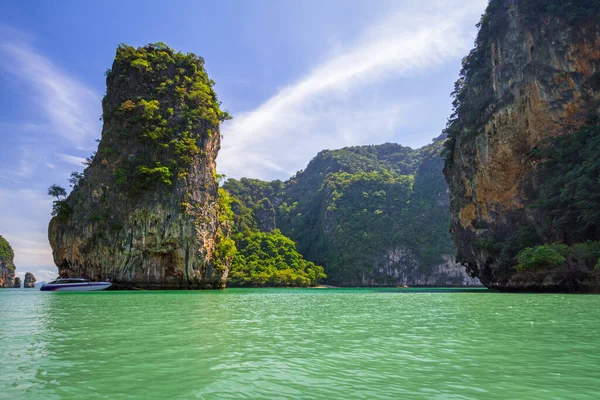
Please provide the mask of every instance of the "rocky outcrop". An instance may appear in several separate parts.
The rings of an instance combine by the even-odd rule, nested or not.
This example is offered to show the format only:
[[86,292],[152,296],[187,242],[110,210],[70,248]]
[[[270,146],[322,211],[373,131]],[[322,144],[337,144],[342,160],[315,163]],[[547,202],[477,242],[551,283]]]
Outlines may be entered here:
[[223,186],[232,194],[236,225],[240,229],[256,229],[268,232],[278,228],[297,243],[299,251],[306,259],[324,267],[327,275],[327,283],[337,286],[396,286],[406,284],[410,286],[477,286],[481,283],[467,274],[464,267],[454,262],[452,238],[449,233],[449,203],[448,188],[442,173],[443,162],[439,154],[443,138],[418,150],[391,143],[381,145],[353,147],[319,153],[306,168],[287,181],[262,182],[254,179],[228,180]]
[[410,249],[400,247],[390,250],[374,263],[374,268],[378,273],[378,279],[363,277],[360,284],[362,286],[400,286],[402,285],[424,287],[475,287],[482,286],[480,280],[469,276],[464,266],[456,262],[453,255],[446,254],[442,255],[443,263],[436,265],[422,265],[418,260]]
[[107,72],[107,90],[103,102],[103,129],[97,152],[81,177],[74,176],[75,186],[67,199],[55,202],[55,216],[49,224],[49,238],[60,277],[85,277],[101,281],[110,279],[116,288],[135,287],[158,289],[201,288],[224,288],[228,265],[215,254],[220,239],[225,233],[219,223],[215,161],[220,145],[219,124],[229,116],[219,109],[219,102],[204,68],[204,61],[195,55],[176,52],[161,43],[137,49],[124,45],[119,46],[112,68]]
[[7,240],[0,235],[0,288],[10,288],[14,286],[13,280],[15,276],[14,252]]
[[449,123],[445,174],[450,187],[452,228],[458,251],[458,261],[466,264],[469,272],[478,277],[485,286],[506,290],[597,290],[599,281],[592,270],[578,270],[576,275],[567,267],[550,270],[521,272],[515,269],[517,252],[537,242],[530,238],[540,236],[546,244],[558,238],[544,237],[539,229],[546,216],[535,211],[531,206],[541,183],[535,179],[540,160],[534,157],[534,151],[546,139],[575,132],[585,122],[589,112],[597,107],[600,96],[598,81],[600,61],[600,31],[598,7],[578,2],[547,2],[535,0],[492,0],[482,20],[475,48],[466,59],[456,89],[455,114]]
[[28,272],[25,274],[24,281],[24,288],[35,288],[36,284],[36,279],[34,275],[32,273]]
[[13,281],[13,286],[11,287],[15,288],[19,288],[21,287],[21,283],[22,283],[20,278],[19,277],[15,277]]

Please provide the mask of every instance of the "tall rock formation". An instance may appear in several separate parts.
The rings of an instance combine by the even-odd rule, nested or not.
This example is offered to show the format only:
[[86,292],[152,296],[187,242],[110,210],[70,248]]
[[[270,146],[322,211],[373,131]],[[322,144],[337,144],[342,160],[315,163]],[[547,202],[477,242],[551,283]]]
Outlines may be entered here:
[[10,288],[14,286],[13,280],[15,276],[14,253],[13,249],[5,238],[0,235],[0,288]]
[[297,243],[298,250],[306,259],[324,267],[328,283],[337,286],[395,286],[405,284],[412,286],[480,286],[480,281],[467,275],[465,268],[454,261],[454,247],[449,232],[449,206],[448,189],[442,174],[443,162],[439,154],[443,142],[437,139],[433,144],[417,150],[390,143],[374,146],[361,146],[321,152],[301,171],[287,181],[262,182],[254,179],[229,180],[223,185],[233,197],[232,209],[236,215],[236,229],[258,229],[265,232],[278,228]]
[[139,49],[120,44],[112,67],[106,74],[107,91],[102,103],[104,124],[97,152],[81,176],[73,175],[74,187],[67,199],[55,201],[54,216],[49,225],[49,238],[60,277],[85,277],[102,281],[109,279],[119,287],[130,286],[161,289],[180,288],[223,288],[227,275],[227,265],[218,253],[219,240],[226,234],[219,223],[215,159],[220,146],[219,124],[229,116],[219,108],[220,103],[204,68],[204,60],[196,55],[176,52],[160,42]]
[[34,275],[32,273],[28,272],[25,274],[23,287],[26,288],[35,288],[36,283],[36,279]]
[[[569,238],[568,229],[559,229],[557,224],[562,216],[561,207],[550,213],[544,202],[554,195],[544,172],[559,157],[554,150],[561,136],[572,135],[597,124],[597,113],[600,97],[600,7],[597,2],[579,1],[568,2],[541,0],[491,0],[481,21],[475,47],[463,62],[463,69],[455,91],[455,113],[450,120],[447,131],[445,174],[450,187],[452,227],[458,251],[458,261],[467,264],[470,272],[479,277],[486,286],[506,290],[553,290],[596,291],[600,288],[594,250],[586,249],[588,256],[580,257],[572,247],[578,242],[600,239],[596,232],[579,238]],[[579,218],[579,225],[589,224],[590,220]],[[573,136],[565,140],[580,140]],[[597,185],[591,178],[589,185]]]

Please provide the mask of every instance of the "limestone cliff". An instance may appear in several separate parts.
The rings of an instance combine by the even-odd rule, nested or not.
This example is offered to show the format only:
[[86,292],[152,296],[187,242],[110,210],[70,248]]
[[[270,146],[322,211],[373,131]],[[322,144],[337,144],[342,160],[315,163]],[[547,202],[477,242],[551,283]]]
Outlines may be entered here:
[[214,83],[205,72],[203,59],[194,55],[176,52],[161,43],[136,48],[124,45],[119,46],[113,65],[106,75],[107,90],[103,102],[103,128],[97,151],[82,176],[74,176],[75,185],[68,198],[55,202],[55,215],[49,225],[49,238],[60,277],[85,277],[102,281],[109,279],[118,287],[171,288],[223,288],[227,275],[227,265],[218,255],[218,242],[225,233],[219,224],[215,161],[220,145],[219,124],[229,115],[219,109],[219,102],[212,87]]
[[19,288],[21,287],[21,283],[22,283],[20,278],[19,277],[15,277],[13,281],[13,286],[11,287],[15,288]]
[[[598,273],[590,266],[556,262],[551,266],[541,263],[529,271],[520,264],[519,257],[524,249],[560,241],[572,245],[555,231],[541,229],[551,216],[535,207],[544,183],[537,172],[541,163],[545,161],[536,156],[536,149],[546,146],[552,138],[577,132],[597,108],[600,95],[598,82],[600,61],[600,26],[598,22],[600,8],[590,2],[572,2],[529,0],[492,0],[481,21],[474,49],[463,61],[463,69],[455,91],[455,113],[450,120],[447,131],[445,174],[450,187],[452,228],[458,250],[458,261],[466,263],[470,272],[479,277],[486,286],[508,290],[599,290]],[[570,258],[565,254],[559,257]]]
[[14,253],[12,248],[7,240],[0,235],[0,288],[9,288],[13,287],[13,280],[15,276]]
[[443,162],[439,154],[442,143],[441,139],[428,146],[416,150],[393,143],[322,151],[301,171],[287,181],[262,182],[254,179],[228,180],[223,186],[231,193],[233,200],[232,208],[236,216],[236,226],[241,229],[257,229],[268,232],[276,228],[296,242],[300,253],[307,259],[325,268],[326,282],[336,286],[394,286],[406,284],[410,286],[478,286],[481,282],[468,276],[464,267],[453,261],[454,248],[449,232],[449,204],[448,189],[442,173]]
[[28,272],[25,274],[23,287],[26,288],[35,288],[36,283],[36,279],[34,275],[30,272]]

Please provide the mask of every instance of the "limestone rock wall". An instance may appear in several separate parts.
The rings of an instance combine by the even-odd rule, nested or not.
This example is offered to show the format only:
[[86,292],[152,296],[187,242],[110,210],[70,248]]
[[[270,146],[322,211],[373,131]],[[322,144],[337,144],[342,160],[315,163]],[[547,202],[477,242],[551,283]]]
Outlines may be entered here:
[[[575,131],[585,120],[590,108],[595,106],[600,98],[600,92],[590,83],[600,70],[600,29],[596,15],[572,24],[565,14],[533,13],[530,8],[532,2],[512,0],[493,0],[482,22],[476,46],[468,59],[472,69],[458,90],[461,106],[451,127],[453,137],[445,170],[451,193],[452,228],[458,250],[458,261],[466,263],[470,272],[481,279],[486,286],[504,289],[534,289],[541,284],[522,277],[516,278],[513,266],[499,265],[496,257],[477,243],[478,239],[494,237],[498,241],[505,240],[516,233],[524,223],[535,226],[542,217],[530,212],[528,192],[537,190],[534,175],[536,161],[532,156],[532,150],[545,138]],[[553,288],[554,282],[551,278],[547,288]]]
[[36,283],[36,279],[34,275],[30,272],[28,272],[25,274],[23,286],[25,288],[35,288]]
[[385,277],[383,281],[380,279],[376,280],[363,278],[362,282],[362,286],[398,286],[402,285],[424,287],[478,287],[482,285],[479,279],[469,276],[464,266],[456,262],[453,255],[442,255],[444,262],[438,265],[432,265],[428,266],[420,265],[416,258],[410,249],[399,247],[390,250],[373,264],[378,276]]
[[203,60],[195,55],[178,53],[161,43],[136,49],[121,44],[112,68],[107,74],[107,92],[103,102],[103,130],[97,153],[81,179],[66,200],[67,215],[53,217],[49,226],[49,238],[60,277],[85,277],[101,281],[110,279],[116,288],[137,287],[156,289],[200,288],[223,288],[227,275],[227,267],[215,262],[215,251],[220,232],[219,226],[215,161],[220,145],[219,123],[222,119],[218,101],[203,67]]

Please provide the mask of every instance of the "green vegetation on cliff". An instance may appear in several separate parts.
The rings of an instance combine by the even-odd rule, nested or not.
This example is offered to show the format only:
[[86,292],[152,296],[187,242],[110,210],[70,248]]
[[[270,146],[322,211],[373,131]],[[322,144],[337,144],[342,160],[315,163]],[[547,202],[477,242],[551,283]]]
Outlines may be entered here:
[[[113,173],[117,184],[135,191],[150,188],[158,184],[171,185],[175,180],[185,178],[190,164],[194,158],[203,155],[198,143],[205,134],[212,135],[212,129],[231,116],[220,108],[220,103],[214,90],[214,81],[210,80],[204,68],[204,60],[196,55],[176,52],[162,43],[155,43],[144,47],[136,48],[122,44],[118,48],[113,68],[106,72],[107,86],[118,86],[119,90],[108,92],[103,101],[103,119],[111,122],[111,128],[131,140],[132,135],[144,146],[153,150],[137,154],[134,159],[121,159]],[[93,159],[99,159],[102,165],[107,164],[119,147],[111,144],[100,149]]]
[[314,263],[324,265],[328,283],[340,285],[397,284],[393,278],[378,269],[386,267],[388,254],[400,252],[407,256],[396,268],[411,268],[426,275],[431,267],[444,262],[442,256],[454,252],[448,229],[449,220],[446,187],[441,171],[443,162],[439,156],[442,141],[437,142],[422,149],[415,150],[395,144],[354,147],[319,153],[309,164],[307,168],[285,182],[278,181],[266,182],[253,179],[229,180],[223,185],[233,198],[232,206],[239,231],[249,230],[286,235],[297,243],[299,252]]
[[561,0],[521,0],[520,3],[526,14],[533,23],[538,22],[542,18],[551,16],[565,18],[572,23],[587,21],[591,19],[599,19],[600,3],[598,0],[573,0],[569,1]]
[[55,261],[62,276],[84,276],[99,280],[110,279],[122,285],[160,289],[173,288],[224,288],[228,265],[232,262],[235,247],[229,237],[231,226],[225,202],[219,202],[215,166],[215,160],[220,147],[220,123],[231,117],[222,108],[204,66],[204,59],[191,53],[185,54],[171,49],[161,42],[137,48],[119,44],[112,67],[106,72],[106,93],[103,99],[103,129],[97,152],[89,158],[84,173],[73,173],[70,180],[73,189],[67,197],[64,189],[54,185],[49,191],[56,199],[48,234]]
[[[518,257],[518,270],[531,269],[533,264],[538,267],[556,268],[566,264],[581,264],[589,270],[600,265],[600,128],[597,117],[591,117],[589,124],[583,127],[576,133],[562,135],[545,141],[533,153],[540,162],[540,166],[536,172],[536,176],[539,183],[538,190],[530,194],[534,200],[531,206],[532,211],[541,216],[542,225],[537,227],[539,238],[536,246],[528,247],[521,251]],[[541,244],[555,242],[551,245]]]
[[304,287],[317,285],[325,276],[323,268],[305,260],[296,249],[296,244],[275,228],[275,210],[269,200],[282,193],[282,185],[281,181],[267,182],[244,178],[240,181],[229,180],[226,185],[229,190],[235,192],[236,196],[231,196],[229,192],[221,187],[219,191],[219,200],[222,212],[227,215],[227,220],[231,221],[235,234],[227,242],[226,248],[231,256],[228,284],[232,286],[249,286],[253,287],[272,286]]
[[7,268],[12,272],[16,271],[15,270],[14,261],[14,251],[9,243],[4,237],[0,235],[0,263]]
[[297,252],[295,243],[277,230],[265,232],[247,230],[235,234],[232,238],[235,242],[238,250],[233,260],[227,283],[233,286],[250,286],[254,287],[265,286],[295,286],[304,287],[317,285],[325,276],[323,268],[303,259],[302,255]]
[[541,234],[551,239],[559,239],[569,244],[589,240],[600,240],[600,126],[596,124],[594,118],[593,125],[586,125],[577,133],[563,135],[546,141],[533,153],[541,162],[537,175],[539,183],[539,190],[533,194],[535,199],[532,207],[543,216]]

